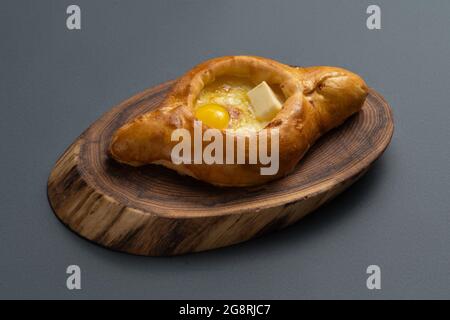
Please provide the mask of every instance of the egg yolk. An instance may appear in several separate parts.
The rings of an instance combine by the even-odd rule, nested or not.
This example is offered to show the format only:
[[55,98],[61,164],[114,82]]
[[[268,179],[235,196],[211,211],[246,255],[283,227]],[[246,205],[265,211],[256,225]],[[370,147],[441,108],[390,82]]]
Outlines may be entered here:
[[230,118],[229,114],[226,108],[218,104],[211,103],[200,106],[196,109],[195,114],[196,118],[201,121],[208,126],[212,128],[219,129],[226,129],[228,126]]

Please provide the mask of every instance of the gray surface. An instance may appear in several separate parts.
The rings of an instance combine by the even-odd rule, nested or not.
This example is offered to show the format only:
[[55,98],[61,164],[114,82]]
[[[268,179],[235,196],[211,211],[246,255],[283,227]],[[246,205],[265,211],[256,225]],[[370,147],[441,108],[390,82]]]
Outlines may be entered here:
[[[326,298],[450,298],[450,206],[449,151],[450,1],[374,1],[382,7],[382,31],[370,31],[365,27],[366,7],[373,1],[240,1],[208,1],[204,0],[154,1],[78,1],[82,11],[82,31],[68,31],[65,26],[67,1],[2,1],[0,11],[0,120],[2,176],[0,180],[0,298]],[[46,199],[46,180],[55,160],[86,127],[112,106],[141,90],[177,76],[204,59],[225,54],[251,54],[271,57],[289,64],[312,65],[328,64],[346,67],[359,73],[391,103],[395,115],[396,129],[392,143],[382,158],[364,178],[330,204],[294,226],[280,232],[243,244],[215,251],[172,258],[143,258],[112,252],[83,240],[63,227],[53,214]],[[81,292],[67,291],[65,268],[70,264],[80,265],[83,273]],[[366,266],[377,263],[382,269],[382,291],[366,290]]]

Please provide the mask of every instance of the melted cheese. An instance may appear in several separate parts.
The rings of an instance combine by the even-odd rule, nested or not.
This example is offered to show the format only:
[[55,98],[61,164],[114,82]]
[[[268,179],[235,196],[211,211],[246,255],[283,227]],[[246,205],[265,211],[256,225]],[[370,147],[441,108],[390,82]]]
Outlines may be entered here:
[[268,121],[259,121],[256,117],[254,111],[247,93],[253,88],[253,84],[248,80],[243,78],[227,76],[228,77],[222,77],[203,88],[198,97],[196,103],[196,110],[201,107],[210,104],[217,104],[226,108],[229,114],[230,119],[227,129],[234,131],[247,130],[257,131],[265,127],[268,123]]

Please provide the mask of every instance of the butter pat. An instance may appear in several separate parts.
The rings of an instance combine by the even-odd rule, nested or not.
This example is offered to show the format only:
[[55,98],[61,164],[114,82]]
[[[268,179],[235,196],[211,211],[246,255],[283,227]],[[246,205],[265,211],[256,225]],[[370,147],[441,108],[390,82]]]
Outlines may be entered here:
[[264,81],[258,85],[248,92],[247,94],[253,107],[254,112],[257,119],[260,120],[266,121],[270,120],[281,110],[282,106],[281,102],[278,99],[273,91],[267,83]]

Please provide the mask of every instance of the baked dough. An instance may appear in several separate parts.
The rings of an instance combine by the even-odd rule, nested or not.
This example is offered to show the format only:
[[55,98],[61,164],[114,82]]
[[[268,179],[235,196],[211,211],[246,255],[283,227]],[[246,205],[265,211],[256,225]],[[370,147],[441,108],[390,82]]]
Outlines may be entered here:
[[[179,78],[158,109],[140,116],[118,129],[112,137],[109,155],[119,162],[133,166],[139,166],[149,164],[159,164],[175,170],[179,173],[219,186],[249,186],[262,184],[289,174],[317,139],[326,132],[340,125],[350,116],[360,110],[367,95],[368,89],[363,79],[354,73],[341,68],[323,66],[313,67],[292,67],[266,58],[250,56],[227,56],[206,61],[195,67]],[[171,150],[179,141],[172,141],[171,137],[173,130],[184,128],[193,134],[195,117],[195,104],[203,88],[223,76],[243,77],[255,84],[265,81],[272,86],[279,88],[284,96],[284,102],[281,110],[264,128],[268,130],[279,129],[279,169],[276,175],[261,175],[260,168],[265,166],[260,164],[174,164],[171,160]]]

